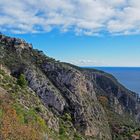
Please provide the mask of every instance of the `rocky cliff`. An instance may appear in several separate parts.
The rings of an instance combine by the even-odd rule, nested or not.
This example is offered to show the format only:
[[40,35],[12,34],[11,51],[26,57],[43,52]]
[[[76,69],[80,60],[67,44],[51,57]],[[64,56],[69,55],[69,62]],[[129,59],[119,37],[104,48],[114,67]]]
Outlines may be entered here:
[[[0,59],[1,67],[6,66],[12,76],[16,78],[21,74],[25,75],[29,87],[41,101],[43,105],[50,113],[56,117],[57,123],[52,125],[56,128],[57,133],[61,133],[61,124],[59,123],[65,124],[67,118],[72,118],[68,120],[72,129],[66,129],[66,136],[68,136],[63,139],[87,139],[106,140],[117,139],[120,135],[123,139],[124,132],[128,133],[130,131],[130,127],[135,129],[135,128],[139,127],[139,99],[136,93],[130,91],[124,87],[111,75],[101,71],[90,69],[79,68],[79,67],[69,64],[60,62],[53,59],[47,56],[41,51],[33,49],[32,45],[25,42],[24,40],[13,38],[8,37],[4,35],[0,35]],[[77,132],[80,136],[74,137]],[[45,125],[49,125],[48,120]],[[131,134],[127,137],[130,138]],[[75,132],[72,135],[71,132]],[[60,137],[56,139],[62,139]],[[122,130],[122,128],[127,127]]]

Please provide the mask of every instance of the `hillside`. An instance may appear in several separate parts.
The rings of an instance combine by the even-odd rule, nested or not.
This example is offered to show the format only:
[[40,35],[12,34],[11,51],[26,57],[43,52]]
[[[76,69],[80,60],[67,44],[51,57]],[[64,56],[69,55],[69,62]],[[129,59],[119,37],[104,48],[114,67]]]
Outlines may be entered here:
[[[1,67],[0,74],[0,102],[1,106],[0,111],[1,127],[0,135],[2,140],[12,139],[19,140],[19,138],[29,140],[41,140],[48,138],[51,140],[114,140],[127,140],[138,137],[139,139],[139,122],[140,118],[139,113],[140,111],[139,98],[137,94],[127,89],[119,83],[113,76],[102,71],[80,68],[73,65],[57,61],[47,56],[41,51],[34,49],[31,44],[25,42],[24,40],[15,38],[8,37],[4,35],[0,35],[0,63]],[[21,77],[27,82],[21,82]],[[15,125],[12,124],[16,121]]]

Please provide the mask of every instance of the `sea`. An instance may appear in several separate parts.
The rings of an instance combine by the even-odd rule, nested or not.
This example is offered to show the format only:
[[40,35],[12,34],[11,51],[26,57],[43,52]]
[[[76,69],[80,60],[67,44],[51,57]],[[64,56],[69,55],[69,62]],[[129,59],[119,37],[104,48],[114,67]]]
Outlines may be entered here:
[[104,71],[111,74],[117,78],[117,80],[127,88],[132,91],[133,91],[139,94],[140,96],[140,67],[89,67],[92,68]]

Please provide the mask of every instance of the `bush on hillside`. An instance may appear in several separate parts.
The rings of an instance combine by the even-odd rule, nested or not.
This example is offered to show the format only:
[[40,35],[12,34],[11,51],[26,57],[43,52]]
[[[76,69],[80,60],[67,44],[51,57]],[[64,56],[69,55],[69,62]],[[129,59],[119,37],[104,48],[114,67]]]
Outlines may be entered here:
[[26,85],[28,84],[26,79],[24,75],[22,74],[20,74],[17,81],[17,84],[24,88],[24,87],[28,86]]

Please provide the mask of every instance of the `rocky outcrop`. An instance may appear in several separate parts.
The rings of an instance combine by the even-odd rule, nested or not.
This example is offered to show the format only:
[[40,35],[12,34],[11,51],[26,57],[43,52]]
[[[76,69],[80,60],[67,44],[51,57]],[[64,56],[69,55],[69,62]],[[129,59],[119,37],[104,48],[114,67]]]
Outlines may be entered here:
[[42,69],[52,82],[61,92],[60,91],[61,94],[65,99],[68,104],[65,106],[65,110],[70,112],[72,116],[74,119],[74,124],[77,129],[81,132],[88,136],[94,136],[99,138],[97,139],[109,139],[110,137],[109,127],[107,122],[105,113],[103,109],[99,103],[96,97],[95,91],[91,82],[87,80],[85,76],[78,70],[72,67],[65,65],[57,63],[53,64],[46,62],[42,65]]
[[32,48],[32,45],[28,43],[26,43],[26,41],[22,39],[14,38],[9,37],[2,34],[0,34],[0,43],[5,45],[8,46],[14,46],[16,48]]
[[28,81],[29,85],[36,93],[42,100],[47,107],[52,107],[58,111],[61,112],[63,112],[65,104],[66,104],[64,99],[61,95],[58,89],[53,86],[53,85],[47,77],[40,71],[39,70],[35,71],[35,68],[30,69],[32,68],[27,67],[24,71],[24,73]]
[[109,100],[110,107],[112,107],[116,113],[120,114],[120,115],[124,113],[125,112],[130,112],[128,113],[132,115],[136,115],[136,114],[139,104],[139,99],[137,94],[129,90],[124,87],[111,75],[101,71],[91,70],[87,70],[89,69],[85,70],[84,71],[85,75],[86,74],[90,81],[94,81],[94,83],[96,86],[96,90],[97,96],[99,95],[103,95],[107,97]]

